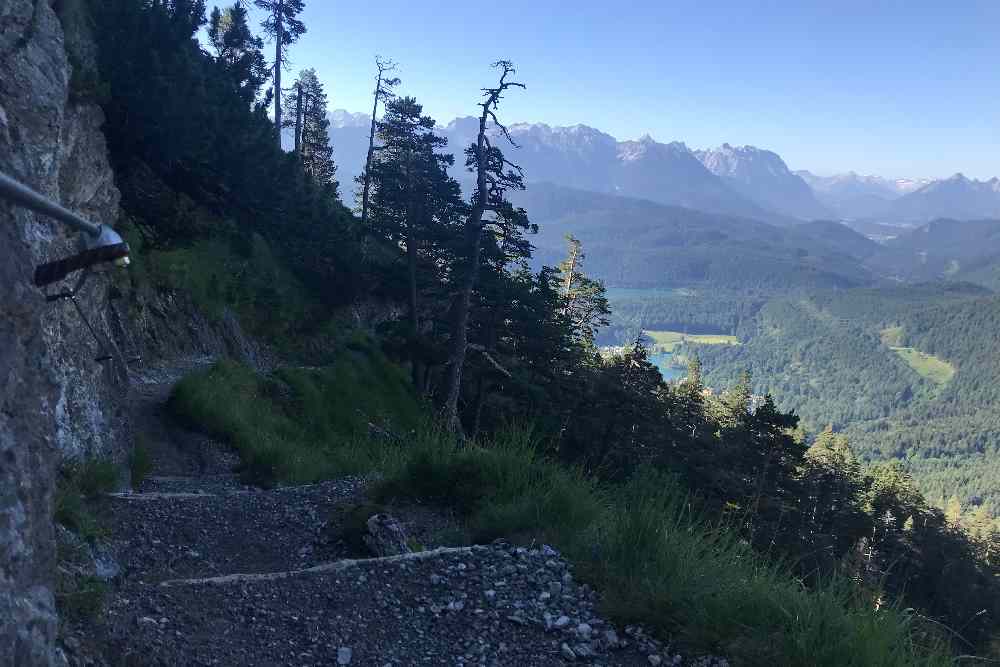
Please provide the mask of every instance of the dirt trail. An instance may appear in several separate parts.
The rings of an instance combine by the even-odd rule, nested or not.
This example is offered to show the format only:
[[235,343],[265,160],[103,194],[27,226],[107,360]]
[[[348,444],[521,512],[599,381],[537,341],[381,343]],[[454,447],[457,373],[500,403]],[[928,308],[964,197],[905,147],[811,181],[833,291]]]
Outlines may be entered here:
[[[574,580],[570,566],[548,547],[528,549],[499,544],[460,549],[443,549],[402,558],[357,559],[327,522],[341,508],[364,500],[364,479],[348,478],[308,486],[261,490],[243,486],[234,471],[238,459],[222,445],[172,423],[164,407],[172,386],[185,373],[207,362],[201,359],[134,377],[133,419],[152,454],[153,472],[137,492],[103,498],[100,509],[120,571],[111,586],[103,616],[72,633],[67,644],[71,664],[124,665],[547,665],[573,664],[618,665],[681,664],[667,649],[635,630],[617,631],[597,614],[595,593]],[[401,518],[410,530],[419,533],[428,510],[407,515],[404,508]]]

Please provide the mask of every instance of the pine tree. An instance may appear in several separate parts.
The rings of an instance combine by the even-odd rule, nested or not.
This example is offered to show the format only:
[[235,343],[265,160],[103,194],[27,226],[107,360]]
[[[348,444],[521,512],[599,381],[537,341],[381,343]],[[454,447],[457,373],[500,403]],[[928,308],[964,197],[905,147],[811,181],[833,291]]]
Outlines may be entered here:
[[[451,336],[444,404],[442,410],[447,427],[456,432],[461,430],[458,412],[458,405],[462,383],[462,374],[468,347],[469,311],[480,265],[484,234],[490,225],[498,226],[501,237],[514,236],[518,229],[530,228],[525,210],[513,207],[506,197],[507,189],[524,189],[522,170],[505,158],[501,150],[492,144],[487,132],[491,120],[511,144],[516,146],[504,125],[499,122],[496,111],[505,92],[513,87],[524,88],[524,84],[507,79],[516,72],[510,61],[498,61],[493,65],[502,71],[496,86],[484,89],[476,143],[466,149],[466,165],[476,176],[476,186],[472,196],[470,211],[465,222],[464,266],[461,270],[457,292],[452,302],[451,315]],[[493,213],[492,220],[485,217],[487,212]]]
[[247,9],[238,2],[231,7],[221,10],[217,7],[213,9],[209,22],[208,31],[209,40],[216,54],[216,60],[224,67],[236,86],[247,105],[253,104],[257,100],[261,88],[269,76],[269,70],[262,52],[263,44],[262,40],[251,32],[247,20]]
[[610,309],[603,283],[587,276],[583,271],[585,257],[581,242],[571,235],[567,235],[568,255],[559,267],[563,282],[563,313],[571,323],[576,339],[585,345],[592,346],[598,329],[609,324]]
[[327,97],[314,69],[307,69],[300,72],[295,88],[301,89],[302,101],[301,136],[299,137],[300,157],[304,171],[318,184],[331,186],[336,190],[338,184],[335,180],[336,167],[333,160],[333,152],[329,137],[329,121],[327,117]]
[[434,280],[445,262],[442,252],[457,234],[457,219],[465,210],[458,183],[448,175],[447,169],[453,162],[453,156],[439,152],[448,141],[434,134],[435,120],[422,114],[422,106],[412,97],[391,99],[387,105],[384,119],[378,123],[378,137],[383,146],[371,166],[372,195],[370,212],[374,230],[397,246],[403,247],[406,253],[409,312],[409,336],[414,385],[421,388],[424,384],[423,365],[416,351],[420,334],[420,317],[418,273],[422,266],[435,273]]
[[368,207],[370,191],[372,162],[375,154],[375,137],[377,129],[377,116],[379,103],[387,104],[394,96],[392,89],[400,83],[400,79],[396,77],[389,77],[385,74],[394,70],[396,66],[394,62],[376,57],[376,84],[373,94],[373,102],[368,149],[364,171],[361,176],[362,186],[361,209],[361,220],[363,232],[367,232],[368,220]]
[[296,42],[306,31],[304,23],[296,17],[304,8],[304,0],[254,0],[255,6],[266,12],[266,18],[261,24],[266,34],[275,42],[275,59],[273,65],[274,87],[274,121],[277,144],[281,148],[282,110],[282,103],[281,73],[286,61],[285,48]]

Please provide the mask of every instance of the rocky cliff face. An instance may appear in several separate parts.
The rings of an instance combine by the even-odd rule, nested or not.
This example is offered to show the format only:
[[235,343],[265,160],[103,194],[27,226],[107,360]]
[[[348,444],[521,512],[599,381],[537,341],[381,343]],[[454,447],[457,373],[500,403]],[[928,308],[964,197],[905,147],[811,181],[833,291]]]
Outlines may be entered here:
[[[55,644],[57,625],[52,590],[55,563],[51,517],[56,470],[63,459],[97,455],[123,461],[129,440],[123,397],[127,380],[121,366],[96,364],[96,345],[73,309],[65,302],[48,303],[30,281],[35,264],[75,252],[76,239],[59,226],[28,211],[0,202],[0,509],[0,664],[33,665],[59,664],[63,659]],[[113,223],[118,215],[118,196],[100,128],[103,118],[98,106],[70,100],[70,72],[62,23],[48,0],[8,0],[0,5],[0,170],[101,223]],[[107,279],[88,282],[80,301],[99,331],[107,331]]]

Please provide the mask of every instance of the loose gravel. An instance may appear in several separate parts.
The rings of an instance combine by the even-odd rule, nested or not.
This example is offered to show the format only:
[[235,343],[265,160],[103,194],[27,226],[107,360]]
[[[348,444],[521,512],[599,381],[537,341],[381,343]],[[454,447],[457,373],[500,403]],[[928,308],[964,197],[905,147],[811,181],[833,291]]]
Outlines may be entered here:
[[97,508],[109,535],[100,552],[113,554],[116,566],[102,614],[65,625],[63,642],[70,665],[160,666],[191,665],[371,665],[379,667],[425,665],[549,666],[554,665],[727,665],[723,659],[686,660],[636,627],[616,628],[597,612],[598,594],[575,579],[572,566],[550,547],[524,548],[502,543],[462,548],[440,548],[436,536],[461,534],[460,524],[449,514],[418,505],[389,508],[425,551],[389,558],[358,558],[339,533],[346,509],[365,502],[366,480],[352,477],[306,486],[262,490],[242,485],[233,470],[238,460],[225,446],[172,423],[164,409],[170,388],[183,372],[204,363],[198,359],[179,368],[156,369],[134,379],[133,420],[151,450],[154,472],[135,492],[105,497]]

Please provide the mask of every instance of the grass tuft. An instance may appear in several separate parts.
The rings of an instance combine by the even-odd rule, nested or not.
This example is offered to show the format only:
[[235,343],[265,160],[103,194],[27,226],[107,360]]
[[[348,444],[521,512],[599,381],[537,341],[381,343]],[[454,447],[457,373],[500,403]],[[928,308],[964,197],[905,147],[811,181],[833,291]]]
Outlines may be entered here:
[[476,542],[502,537],[520,542],[541,541],[555,545],[570,557],[583,577],[602,591],[604,611],[621,623],[641,623],[674,638],[690,651],[721,654],[737,664],[771,664],[811,666],[938,665],[952,664],[939,635],[917,626],[915,618],[895,607],[875,609],[873,596],[861,594],[851,582],[832,580],[810,590],[783,568],[767,562],[723,526],[708,522],[696,512],[673,478],[649,472],[620,487],[602,488],[579,472],[539,457],[528,432],[511,431],[489,445],[456,445],[440,434],[425,438],[416,449],[406,452],[407,460],[377,486],[374,495],[383,500],[402,495],[448,504],[462,512]]
[[55,495],[55,508],[54,517],[57,522],[87,541],[93,541],[103,536],[104,531],[88,507],[87,500],[117,489],[120,476],[118,467],[112,461],[94,459],[65,465],[60,472]]
[[267,488],[280,484],[305,484],[340,476],[370,472],[383,466],[382,459],[388,455],[386,443],[371,442],[367,437],[370,423],[407,437],[421,421],[424,407],[412,392],[406,375],[371,346],[360,343],[340,354],[333,365],[317,369],[292,368],[280,370],[269,376],[258,376],[252,370],[233,361],[223,361],[181,380],[170,399],[172,413],[233,445],[241,455],[243,481]]
[[140,434],[136,436],[129,459],[130,475],[132,487],[137,490],[143,481],[147,478],[152,470],[152,462],[151,453],[146,439]]
[[109,589],[108,584],[99,578],[92,576],[86,576],[74,581],[70,590],[59,591],[56,595],[56,601],[61,616],[67,617],[79,620],[96,618],[103,612]]

